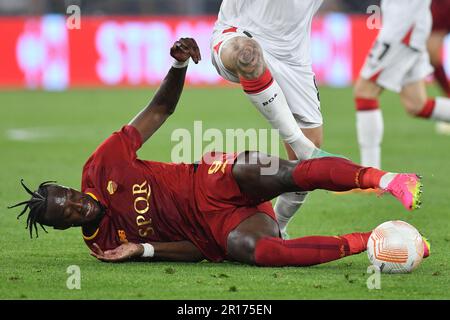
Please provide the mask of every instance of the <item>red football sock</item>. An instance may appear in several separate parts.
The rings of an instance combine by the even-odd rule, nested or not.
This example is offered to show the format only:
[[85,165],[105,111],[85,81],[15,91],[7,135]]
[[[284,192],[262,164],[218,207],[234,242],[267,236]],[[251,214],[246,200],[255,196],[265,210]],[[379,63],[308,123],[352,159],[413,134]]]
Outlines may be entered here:
[[279,238],[264,238],[259,240],[256,246],[255,253],[255,261],[257,265],[274,267],[287,266],[309,266],[328,262],[365,251],[367,248],[367,241],[371,233],[354,233],[342,236],[312,236],[289,240],[283,240]]
[[267,67],[266,69],[261,76],[255,79],[246,79],[242,77],[240,77],[240,82],[244,91],[248,94],[256,94],[268,88],[273,82],[273,78],[271,73],[269,69]]
[[374,188],[378,188],[382,176],[388,172],[369,167],[363,167],[343,158],[331,157],[321,158],[303,161],[298,164],[293,173],[293,179],[297,186],[303,191],[312,191],[316,189],[323,189],[333,191],[346,191],[358,188],[365,189]]
[[442,89],[446,94],[446,95],[450,97],[450,85],[448,81],[446,73],[442,64],[441,65],[435,66],[434,76],[436,80]]
[[378,99],[376,99],[360,98],[356,97],[355,100],[356,111],[371,111],[379,109],[379,103]]
[[387,173],[387,172],[371,167],[364,169],[360,174],[359,179],[360,188],[363,189],[373,188],[375,189],[379,187],[380,183],[381,177]]
[[417,117],[425,118],[427,119],[431,117],[436,106],[436,102],[435,99],[429,99],[424,106],[420,113],[417,114]]

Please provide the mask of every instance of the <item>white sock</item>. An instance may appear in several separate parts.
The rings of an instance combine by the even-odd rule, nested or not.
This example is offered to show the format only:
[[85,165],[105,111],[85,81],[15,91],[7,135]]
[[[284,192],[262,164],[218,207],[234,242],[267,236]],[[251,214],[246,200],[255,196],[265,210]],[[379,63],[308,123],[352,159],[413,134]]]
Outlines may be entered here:
[[264,116],[274,128],[279,130],[280,135],[283,140],[291,146],[296,155],[299,160],[303,160],[310,159],[313,153],[317,148],[301,131],[289,107],[286,99],[282,90],[278,84],[274,79],[272,84],[268,88],[261,92],[254,94],[246,94],[255,106]]
[[379,187],[382,189],[386,189],[390,183],[395,177],[398,174],[396,173],[386,173],[381,177]]
[[286,233],[287,225],[294,215],[304,203],[307,196],[309,192],[293,192],[289,193],[286,193],[279,196],[274,207],[274,212],[275,210],[277,220],[279,224],[281,233],[283,234]]
[[365,111],[358,111],[356,115],[357,131],[358,143],[359,143],[361,159],[361,165],[367,167],[372,167],[380,169],[381,165],[381,146],[384,130],[384,126],[382,113],[380,109],[375,110]]
[[438,97],[435,100],[435,106],[431,116],[432,119],[446,122],[450,122],[450,98]]

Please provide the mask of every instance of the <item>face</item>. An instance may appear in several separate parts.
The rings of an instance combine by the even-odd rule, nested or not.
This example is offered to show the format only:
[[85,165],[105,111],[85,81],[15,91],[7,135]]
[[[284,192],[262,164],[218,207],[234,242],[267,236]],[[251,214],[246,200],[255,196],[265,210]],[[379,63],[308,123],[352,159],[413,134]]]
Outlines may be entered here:
[[95,220],[101,213],[101,209],[98,203],[88,195],[67,187],[61,186],[48,186],[47,209],[45,216],[45,220],[51,221],[51,225],[56,229],[66,229],[75,226],[81,226]]

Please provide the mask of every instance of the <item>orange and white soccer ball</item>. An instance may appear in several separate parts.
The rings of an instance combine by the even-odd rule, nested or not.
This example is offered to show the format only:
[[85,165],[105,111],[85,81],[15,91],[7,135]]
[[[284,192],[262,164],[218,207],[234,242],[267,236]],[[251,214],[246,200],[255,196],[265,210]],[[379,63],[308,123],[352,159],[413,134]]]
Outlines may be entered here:
[[367,247],[367,251],[370,262],[375,266],[379,268],[381,272],[388,273],[407,273],[412,271],[419,266],[423,258],[424,250],[422,236],[415,227],[403,221],[389,221],[380,225],[374,229],[368,241]]

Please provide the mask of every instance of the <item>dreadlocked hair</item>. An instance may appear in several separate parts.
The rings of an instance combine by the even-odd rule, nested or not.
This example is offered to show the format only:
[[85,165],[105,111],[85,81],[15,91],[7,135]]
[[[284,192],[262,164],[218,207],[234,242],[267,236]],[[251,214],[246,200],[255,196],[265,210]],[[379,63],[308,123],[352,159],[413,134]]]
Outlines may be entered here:
[[30,208],[26,223],[26,229],[29,229],[30,238],[33,238],[33,227],[35,231],[36,237],[38,239],[38,231],[37,224],[39,224],[43,230],[47,233],[47,231],[41,223],[40,219],[41,215],[45,213],[47,206],[47,199],[48,193],[47,186],[50,184],[56,183],[56,181],[46,181],[40,184],[37,191],[32,192],[24,183],[22,178],[20,182],[26,192],[32,196],[29,200],[21,202],[7,208],[10,209],[23,205],[25,206],[21,213],[17,217],[18,220]]

